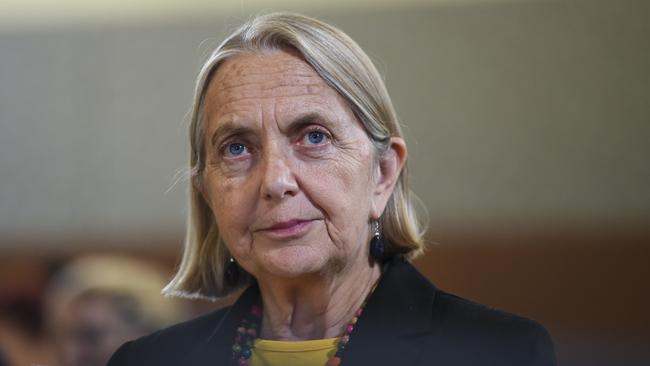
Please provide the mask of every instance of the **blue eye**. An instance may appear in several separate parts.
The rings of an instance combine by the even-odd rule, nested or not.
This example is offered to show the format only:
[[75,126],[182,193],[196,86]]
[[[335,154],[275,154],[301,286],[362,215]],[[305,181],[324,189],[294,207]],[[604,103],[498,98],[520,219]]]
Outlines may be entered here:
[[307,134],[308,142],[314,144],[318,144],[322,143],[325,137],[324,133],[323,133],[319,131],[312,131]]
[[227,153],[230,155],[236,156],[240,155],[245,152],[246,148],[244,144],[238,143],[232,143],[227,146]]

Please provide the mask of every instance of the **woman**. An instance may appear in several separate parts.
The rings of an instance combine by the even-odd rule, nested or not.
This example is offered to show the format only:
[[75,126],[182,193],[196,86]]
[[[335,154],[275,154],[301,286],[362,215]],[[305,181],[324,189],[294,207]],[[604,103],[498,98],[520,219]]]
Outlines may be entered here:
[[247,288],[233,306],[123,345],[108,365],[387,365],[440,364],[551,365],[555,362],[549,336],[538,323],[485,307],[437,290],[407,262],[422,251],[422,236],[409,196],[406,168],[407,151],[389,96],[378,72],[363,51],[344,33],[317,20],[294,14],[269,14],[252,19],[226,39],[216,50],[200,72],[190,130],[191,146],[191,208],[184,256],[178,273],[165,290],[166,294],[212,298],[224,296],[243,286]]

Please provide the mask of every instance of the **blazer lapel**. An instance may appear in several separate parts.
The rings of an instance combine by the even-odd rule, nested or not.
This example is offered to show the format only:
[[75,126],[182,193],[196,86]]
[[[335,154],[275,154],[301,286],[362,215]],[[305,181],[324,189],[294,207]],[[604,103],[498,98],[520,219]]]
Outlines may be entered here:
[[230,364],[231,352],[237,328],[243,318],[251,308],[252,304],[259,302],[259,290],[256,283],[247,288],[215,327],[213,332],[203,341],[197,344],[193,350],[188,355],[183,364],[197,366],[201,365],[220,366],[226,366]]
[[422,349],[422,342],[432,329],[432,312],[436,291],[433,285],[411,265],[402,258],[397,258],[390,263],[378,285],[368,302],[354,330],[342,359],[342,365],[417,365]]

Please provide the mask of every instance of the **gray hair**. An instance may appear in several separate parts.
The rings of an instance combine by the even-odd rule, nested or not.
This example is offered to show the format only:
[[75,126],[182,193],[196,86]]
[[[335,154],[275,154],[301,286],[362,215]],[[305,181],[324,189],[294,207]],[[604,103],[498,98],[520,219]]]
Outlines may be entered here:
[[[328,85],[342,96],[363,126],[379,157],[390,148],[390,137],[402,137],[402,133],[391,101],[381,76],[369,58],[351,38],[338,29],[316,19],[293,13],[273,13],[255,17],[241,26],[222,42],[203,65],[198,76],[190,123],[190,169],[192,181],[189,193],[189,209],[184,251],[180,266],[175,276],[163,291],[167,295],[213,298],[225,296],[237,288],[249,284],[252,276],[244,272],[235,286],[224,283],[224,267],[229,255],[212,212],[200,191],[205,164],[204,121],[205,98],[210,80],[223,61],[243,53],[259,53],[272,50],[289,49],[297,51]],[[408,183],[408,172],[405,164],[380,221],[387,252],[401,254],[410,259],[423,252],[423,232],[417,217]]]

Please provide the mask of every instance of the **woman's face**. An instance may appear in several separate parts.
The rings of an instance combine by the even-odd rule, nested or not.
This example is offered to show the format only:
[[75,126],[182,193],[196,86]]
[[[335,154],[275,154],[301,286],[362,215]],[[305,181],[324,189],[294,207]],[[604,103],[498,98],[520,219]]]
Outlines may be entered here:
[[220,67],[209,84],[205,104],[205,130],[206,162],[202,192],[213,212],[222,236],[230,252],[242,267],[258,279],[265,276],[291,278],[304,274],[347,268],[355,263],[367,263],[367,244],[370,236],[369,221],[381,215],[389,195],[382,191],[382,169],[375,162],[373,147],[363,128],[343,99],[321,79],[311,67],[295,54],[283,51],[273,51],[262,54],[243,54],[227,60]]

